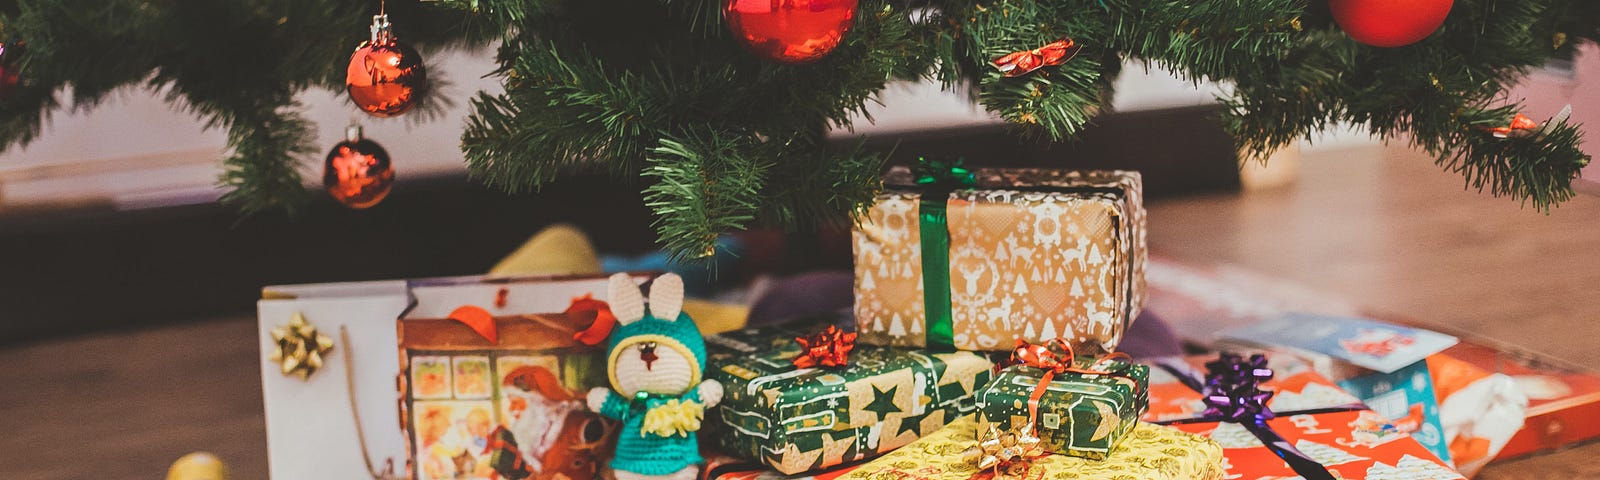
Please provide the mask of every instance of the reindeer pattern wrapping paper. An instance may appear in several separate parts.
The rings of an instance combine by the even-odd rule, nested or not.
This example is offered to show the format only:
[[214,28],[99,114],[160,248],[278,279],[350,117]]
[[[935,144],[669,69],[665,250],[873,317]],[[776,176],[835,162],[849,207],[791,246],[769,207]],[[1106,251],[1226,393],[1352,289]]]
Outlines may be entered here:
[[[979,189],[955,190],[945,202],[949,249],[947,269],[953,346],[961,350],[1009,350],[1017,337],[1034,342],[1066,336],[1080,355],[1112,352],[1141,305],[1146,244],[1139,175],[1132,172],[1054,172],[1030,170],[978,170]],[[854,233],[856,310],[862,344],[908,347],[930,346],[925,270],[923,222],[927,221],[920,192],[893,191],[880,195]],[[885,183],[894,182],[898,174],[892,171]]]

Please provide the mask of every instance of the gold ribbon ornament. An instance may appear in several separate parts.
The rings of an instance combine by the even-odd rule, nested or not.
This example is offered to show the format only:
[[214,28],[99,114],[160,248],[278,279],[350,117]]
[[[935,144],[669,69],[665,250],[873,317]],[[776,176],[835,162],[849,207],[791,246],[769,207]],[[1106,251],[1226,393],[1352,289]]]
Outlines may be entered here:
[[333,340],[308,322],[302,314],[297,312],[292,317],[288,324],[274,327],[271,332],[276,345],[268,359],[279,364],[283,375],[288,376],[297,376],[305,380],[323,366],[324,356],[334,348]]

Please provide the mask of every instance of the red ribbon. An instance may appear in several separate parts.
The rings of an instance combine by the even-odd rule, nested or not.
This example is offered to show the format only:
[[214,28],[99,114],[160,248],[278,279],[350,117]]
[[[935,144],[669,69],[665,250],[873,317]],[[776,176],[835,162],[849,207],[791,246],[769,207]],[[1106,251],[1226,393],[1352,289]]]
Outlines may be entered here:
[[1025,75],[1045,66],[1054,66],[1063,64],[1074,57],[1081,49],[1070,37],[1062,39],[1031,50],[1014,52],[1003,56],[993,61],[994,65],[1008,77],[1015,77]]
[[796,337],[796,342],[802,346],[802,354],[793,359],[793,364],[799,368],[832,367],[844,367],[848,365],[849,354],[854,349],[857,333],[844,331],[833,325],[829,325],[822,331],[808,336]]
[[465,325],[492,344],[498,344],[498,334],[497,325],[491,313],[480,307],[468,305],[457,308],[450,313],[447,318],[456,321]]
[[[1013,351],[1012,360],[1019,364],[1043,370],[1044,374],[1029,397],[1029,418],[1031,424],[1037,425],[1039,402],[1056,375],[1070,372],[1091,375],[1125,375],[1119,372],[1096,370],[1092,368],[1076,366],[1074,353],[1069,343],[1064,338],[1056,338],[1040,344],[1032,344],[1020,339],[1016,340],[1016,346]],[[1107,360],[1130,359],[1125,353],[1117,352],[1092,359],[1087,365],[1091,366]]]
[[1504,127],[1498,127],[1486,128],[1495,138],[1506,138],[1514,135],[1524,135],[1539,127],[1538,123],[1523,114],[1517,113],[1510,124]]
[[574,339],[586,345],[598,345],[606,340],[616,325],[617,319],[611,311],[608,303],[593,298],[592,294],[587,294],[574,298],[570,306],[564,313],[568,315],[579,316],[593,316],[594,320],[588,328],[574,334]]

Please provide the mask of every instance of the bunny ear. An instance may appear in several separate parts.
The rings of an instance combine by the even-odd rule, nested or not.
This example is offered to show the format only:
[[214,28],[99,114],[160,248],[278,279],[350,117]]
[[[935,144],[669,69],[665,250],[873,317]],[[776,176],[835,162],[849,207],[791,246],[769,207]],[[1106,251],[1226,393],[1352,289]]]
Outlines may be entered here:
[[675,321],[679,315],[683,306],[684,286],[681,277],[672,273],[666,273],[656,278],[652,283],[650,294],[650,309],[652,317],[666,321]]
[[609,278],[609,296],[608,301],[611,311],[621,325],[627,325],[642,319],[644,314],[644,305],[642,295],[638,287],[627,273],[617,273]]

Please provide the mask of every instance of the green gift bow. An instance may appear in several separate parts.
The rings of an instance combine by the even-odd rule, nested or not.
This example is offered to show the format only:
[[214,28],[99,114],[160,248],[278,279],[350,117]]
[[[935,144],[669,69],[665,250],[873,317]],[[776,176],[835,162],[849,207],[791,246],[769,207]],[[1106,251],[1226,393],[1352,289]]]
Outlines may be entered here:
[[950,245],[947,212],[947,201],[950,193],[956,190],[974,188],[976,184],[974,173],[962,166],[963,159],[929,159],[923,156],[913,167],[917,185],[922,187],[919,211],[926,336],[926,347],[938,349],[954,349],[949,251]]

